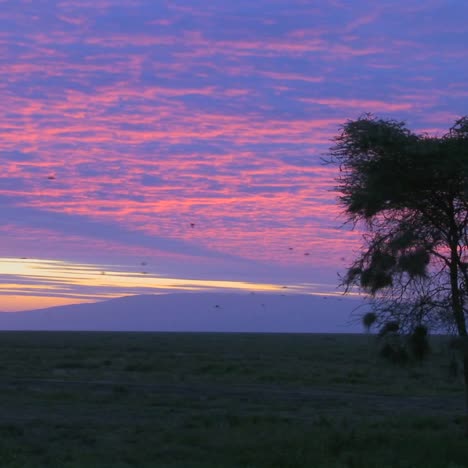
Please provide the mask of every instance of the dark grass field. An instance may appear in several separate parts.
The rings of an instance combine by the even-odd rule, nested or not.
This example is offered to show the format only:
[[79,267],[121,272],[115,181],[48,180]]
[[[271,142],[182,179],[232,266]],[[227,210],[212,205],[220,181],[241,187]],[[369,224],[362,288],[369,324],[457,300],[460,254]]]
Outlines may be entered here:
[[375,337],[360,335],[204,334],[160,333],[116,333],[2,332],[0,336],[0,387],[2,408],[0,422],[0,467],[279,467],[376,467],[408,468],[413,467],[453,468],[468,467],[468,441],[462,436],[463,388],[461,377],[450,376],[449,353],[441,337],[432,338],[433,353],[425,364],[396,367],[377,359]]

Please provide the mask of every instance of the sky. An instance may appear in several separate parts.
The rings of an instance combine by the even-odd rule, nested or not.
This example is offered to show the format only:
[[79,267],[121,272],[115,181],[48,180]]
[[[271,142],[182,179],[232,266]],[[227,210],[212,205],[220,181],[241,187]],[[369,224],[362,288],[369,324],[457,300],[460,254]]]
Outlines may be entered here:
[[361,233],[346,226],[333,188],[338,169],[322,162],[342,124],[367,112],[404,121],[415,132],[443,135],[456,119],[468,113],[468,3],[463,0],[350,0],[236,0],[0,0],[0,311],[11,311],[98,300],[130,294],[210,290],[271,291],[339,294],[337,273],[343,272],[360,246]]

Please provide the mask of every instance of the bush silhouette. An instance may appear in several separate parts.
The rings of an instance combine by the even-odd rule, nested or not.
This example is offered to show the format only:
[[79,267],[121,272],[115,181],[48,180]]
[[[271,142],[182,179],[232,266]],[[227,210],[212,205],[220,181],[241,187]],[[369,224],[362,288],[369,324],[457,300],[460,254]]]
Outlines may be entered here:
[[419,325],[414,328],[413,333],[409,336],[408,343],[413,356],[419,361],[421,361],[427,357],[430,352],[430,347],[427,335],[427,328],[423,325]]
[[402,365],[406,364],[409,360],[409,355],[405,347],[398,343],[396,344],[389,343],[385,343],[382,347],[379,354],[384,359],[392,363],[393,364]]

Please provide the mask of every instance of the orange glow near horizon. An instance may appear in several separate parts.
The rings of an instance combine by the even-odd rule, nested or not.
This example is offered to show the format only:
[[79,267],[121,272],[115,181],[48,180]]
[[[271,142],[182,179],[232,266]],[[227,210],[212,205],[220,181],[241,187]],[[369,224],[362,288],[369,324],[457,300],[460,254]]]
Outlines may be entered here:
[[95,300],[87,299],[53,297],[45,296],[28,296],[20,295],[0,294],[1,306],[1,312],[8,313],[46,308],[58,306],[85,303],[96,302]]
[[332,285],[308,284],[301,284],[284,286],[279,284],[222,280],[207,280],[183,278],[164,277],[149,273],[126,271],[123,267],[74,263],[54,260],[28,259],[0,258],[0,274],[9,280],[0,283],[1,312],[10,312],[77,303],[92,302],[135,294],[157,294],[186,291],[228,291],[294,293],[328,295],[336,295]]

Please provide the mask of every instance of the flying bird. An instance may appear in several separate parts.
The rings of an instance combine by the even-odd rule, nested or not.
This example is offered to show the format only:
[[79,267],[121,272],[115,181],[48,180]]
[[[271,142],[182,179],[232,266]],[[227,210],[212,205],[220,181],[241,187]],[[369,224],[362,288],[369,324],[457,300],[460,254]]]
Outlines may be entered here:
[[195,223],[190,223],[190,227],[193,228],[195,227]]
[[50,180],[55,180],[56,178],[56,176],[52,174],[48,176],[47,179]]

